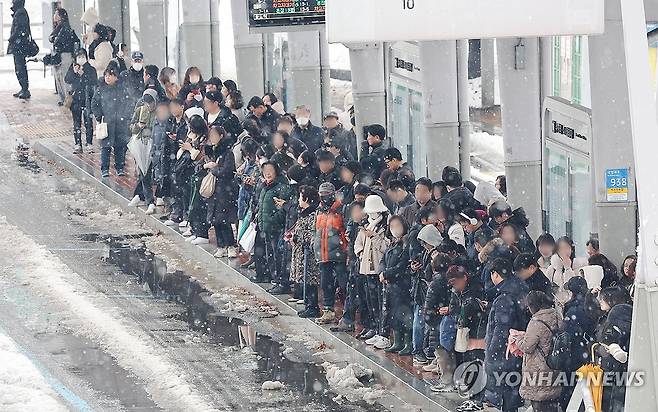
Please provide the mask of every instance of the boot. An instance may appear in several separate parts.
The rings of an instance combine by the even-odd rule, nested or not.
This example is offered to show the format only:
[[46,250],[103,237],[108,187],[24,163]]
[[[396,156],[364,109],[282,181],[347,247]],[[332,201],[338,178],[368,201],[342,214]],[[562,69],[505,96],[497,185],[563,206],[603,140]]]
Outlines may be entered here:
[[385,352],[390,353],[397,353],[401,351],[404,347],[404,339],[405,333],[401,330],[395,330],[394,333],[394,344],[389,347],[384,349]]
[[291,298],[288,299],[288,302],[292,303],[296,303],[299,300],[303,298],[303,292],[302,287],[303,286],[298,283],[294,283],[293,287],[292,288],[292,294]]
[[400,350],[398,354],[401,356],[408,356],[412,354],[413,350],[412,336],[412,332],[409,328],[409,330],[404,331],[404,347]]
[[306,296],[305,309],[298,312],[298,316],[302,318],[316,318],[320,316],[320,309],[318,305],[318,289],[317,285],[307,285],[306,290]]
[[329,309],[324,309],[326,310],[323,310],[322,316],[316,319],[316,323],[321,324],[331,324],[335,322],[335,313],[333,310]]
[[17,97],[24,100],[32,98],[31,97],[31,93],[26,89],[25,89],[21,91]]

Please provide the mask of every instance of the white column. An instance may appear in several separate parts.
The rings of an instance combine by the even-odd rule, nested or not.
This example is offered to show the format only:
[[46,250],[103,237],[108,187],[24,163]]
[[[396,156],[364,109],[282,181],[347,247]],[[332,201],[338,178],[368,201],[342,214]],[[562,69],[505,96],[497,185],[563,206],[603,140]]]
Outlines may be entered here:
[[[628,371],[644,371],[644,381],[642,385],[631,385],[627,387],[625,406],[625,410],[630,411],[658,410],[658,380],[656,376],[658,369],[658,347],[655,343],[658,326],[656,322],[658,315],[658,258],[658,209],[655,204],[655,198],[658,191],[658,181],[655,176],[658,128],[655,103],[648,86],[650,78],[647,62],[648,58],[645,25],[646,20],[642,0],[624,0],[621,5],[621,13],[623,28],[626,76],[630,106],[630,118],[627,118],[632,133],[639,209],[640,228],[639,235],[640,240],[639,255],[629,358]],[[606,21],[606,31],[612,26],[610,21]]]
[[130,24],[130,15],[129,0],[98,0],[98,10],[100,21],[100,23],[111,26],[117,31],[115,43],[125,43],[130,46],[131,31]]
[[314,115],[315,124],[320,124],[325,108],[323,102],[323,89],[327,89],[326,80],[322,77],[321,41],[321,37],[319,31],[295,31],[288,33],[289,54],[290,58],[288,69],[289,73],[289,78],[287,90],[288,96],[288,110],[293,110],[295,106],[302,105],[308,106]]
[[442,171],[445,166],[460,167],[459,143],[458,101],[457,78],[457,54],[455,41],[425,41],[419,43],[422,81],[422,89],[425,115],[424,126],[429,178],[433,180],[440,180]]
[[329,51],[329,46],[326,33],[326,28],[320,29],[320,38],[319,36],[320,44],[320,75],[322,110],[322,115],[332,110],[331,109],[331,97],[330,93],[331,87],[330,58]]
[[247,10],[246,2],[242,0],[231,0],[233,24],[235,54],[238,86],[247,102],[253,96],[262,96],[264,92],[264,67],[263,44],[263,36],[260,34],[253,34],[249,33]]
[[83,0],[62,0],[62,7],[67,11],[69,18],[70,24],[73,29],[82,41],[83,29],[83,24],[81,21],[82,16],[84,12],[84,7]]
[[220,52],[220,23],[219,0],[210,0],[210,28],[211,32],[210,36],[211,44],[211,53],[212,75],[219,77],[221,73]]
[[179,44],[180,52],[180,72],[183,73],[189,66],[197,66],[200,70],[205,80],[212,76],[211,39],[210,4],[210,0],[186,0],[181,2],[183,15],[180,30]]
[[161,68],[166,65],[166,33],[165,10],[165,0],[138,0],[137,4],[139,12],[140,36],[140,50],[144,53],[146,64],[153,64]]
[[[619,1],[606,1],[605,34],[589,37],[589,45],[592,107],[593,141],[592,156],[593,160],[592,175],[595,187],[596,212],[598,216],[598,233],[601,249],[606,256],[619,265],[624,257],[635,250],[636,242],[636,219],[637,207],[633,148],[629,139],[632,133],[631,125],[629,121],[630,113],[623,32],[621,17],[621,7]],[[605,178],[606,169],[629,168],[629,190],[627,202],[608,202]]]
[[471,131],[470,114],[470,92],[468,76],[469,50],[469,40],[459,40],[457,43],[457,63],[458,71],[457,75],[458,97],[458,114],[460,142],[459,150],[460,162],[460,170],[464,180],[469,180],[471,176],[471,164],[470,157],[471,153],[470,136]]
[[363,43],[361,44],[346,44],[349,48],[352,77],[352,90],[355,112],[355,132],[358,145],[362,140],[364,127],[371,124],[377,124],[386,125],[386,87],[384,65],[384,51],[382,43]]
[[[538,38],[523,38],[510,38],[506,39],[496,39],[504,145],[505,172],[507,179],[508,201],[514,207],[524,207],[530,221],[529,232],[534,239],[541,233],[542,217],[541,190],[542,186],[541,171],[541,107],[540,84],[540,56]],[[516,47],[520,44],[524,47],[524,67],[517,66]]]

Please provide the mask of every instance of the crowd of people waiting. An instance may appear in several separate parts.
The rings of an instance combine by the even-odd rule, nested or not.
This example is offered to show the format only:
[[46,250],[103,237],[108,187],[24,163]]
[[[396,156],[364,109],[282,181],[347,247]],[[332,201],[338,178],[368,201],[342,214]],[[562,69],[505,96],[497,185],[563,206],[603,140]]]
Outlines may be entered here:
[[[580,258],[571,239],[544,233],[534,242],[526,230],[530,222],[522,208],[513,209],[507,201],[504,175],[495,184],[464,182],[458,169],[446,166],[439,181],[416,177],[397,148],[388,147],[386,128],[375,123],[366,127],[366,138],[360,142],[353,130],[343,127],[335,111],[324,114],[322,127],[311,122],[311,109],[303,105],[288,113],[274,94],[251,97],[246,104],[235,80],[204,79],[198,67],[188,68],[179,87],[175,69],[144,65],[144,54],[113,43],[113,30],[100,24],[92,11],[84,15],[91,31],[86,49],[64,49],[72,58],[62,60],[72,102],[76,153],[82,153],[82,125],[86,130],[86,149],[91,151],[94,135],[93,121],[107,123],[107,137],[100,141],[103,177],[109,176],[111,153],[117,175],[125,174],[125,153],[130,138],[149,142],[147,170],[140,170],[131,205],[146,204],[150,215],[162,206],[166,225],[180,227],[189,242],[196,245],[210,244],[209,229],[214,228],[218,258],[243,258],[243,268],[255,268],[254,283],[272,283],[271,294],[290,295],[289,302],[302,305],[297,315],[330,326],[334,332],[352,333],[378,350],[413,357],[414,366],[439,376],[433,392],[458,391],[455,367],[466,362],[479,362],[487,373],[486,387],[459,406],[458,411],[478,411],[488,405],[512,412],[528,401],[536,412],[564,410],[574,389],[573,380],[563,386],[523,379],[516,384],[501,384],[501,376],[518,372],[522,375],[572,373],[589,361],[599,363],[605,372],[624,372],[629,344],[636,256],[628,256],[619,270],[601,252],[593,238]],[[624,385],[604,388],[603,411],[623,411]],[[58,9],[53,42],[71,30],[64,9]],[[249,225],[257,232],[252,248],[241,248],[239,240]],[[558,366],[547,358],[560,349],[564,359]],[[336,318],[336,302],[342,303],[342,317]],[[556,334],[566,336],[556,349]]]

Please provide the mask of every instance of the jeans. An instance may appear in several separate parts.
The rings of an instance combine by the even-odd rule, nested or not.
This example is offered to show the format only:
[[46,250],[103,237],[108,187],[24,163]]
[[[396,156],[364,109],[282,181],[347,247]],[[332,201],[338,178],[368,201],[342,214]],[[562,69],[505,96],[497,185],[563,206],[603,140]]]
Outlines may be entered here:
[[125,156],[127,148],[124,144],[115,144],[114,147],[101,147],[101,170],[109,172],[110,166],[110,158],[113,149],[114,151],[115,168],[117,172],[124,170],[125,164]]
[[347,282],[346,275],[346,267],[345,262],[320,262],[319,266],[321,277],[321,286],[323,293],[323,301],[324,309],[333,311],[335,306],[336,282],[342,287],[346,286]]
[[141,170],[138,171],[139,176],[132,196],[139,196],[140,199],[146,202],[147,205],[153,204],[154,200],[152,188],[152,165],[147,171],[146,175],[142,174]]
[[18,81],[23,91],[27,91],[29,87],[29,81],[27,68],[26,63],[26,56],[18,53],[14,53],[13,56],[15,69],[15,73]]
[[89,115],[87,110],[80,105],[74,104],[71,109],[72,116],[73,120],[73,125],[74,133],[75,145],[80,146],[82,145],[82,124],[84,123],[86,135],[86,144],[91,145],[93,141],[94,128],[93,127],[93,118]]
[[423,350],[424,332],[424,324],[423,307],[419,305],[415,304],[414,307],[414,313],[412,331],[412,336],[413,354],[419,354]]

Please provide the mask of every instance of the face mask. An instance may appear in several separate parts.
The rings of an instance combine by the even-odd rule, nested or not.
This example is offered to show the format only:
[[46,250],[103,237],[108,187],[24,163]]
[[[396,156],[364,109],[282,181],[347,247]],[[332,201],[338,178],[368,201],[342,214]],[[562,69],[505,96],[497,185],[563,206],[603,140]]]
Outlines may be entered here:
[[190,83],[195,84],[199,82],[200,80],[199,76],[193,75],[194,76],[190,76],[189,81],[190,79]]
[[403,234],[401,229],[397,228],[391,228],[391,234],[396,238],[401,238]]
[[378,218],[380,215],[380,213],[368,213],[368,216],[370,220],[374,220]]
[[203,95],[199,93],[199,94],[194,95],[194,99],[200,102],[201,101],[203,100]]
[[81,56],[76,58],[76,63],[80,65],[84,65],[87,61],[87,59],[85,57]]
[[302,126],[306,126],[309,123],[310,119],[306,117],[298,117],[297,120],[298,124]]
[[141,71],[143,67],[143,64],[141,63],[133,63],[133,65],[132,66],[135,71]]
[[335,201],[335,195],[324,195],[326,196],[321,196],[321,199],[324,204],[328,205],[332,205]]

